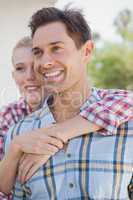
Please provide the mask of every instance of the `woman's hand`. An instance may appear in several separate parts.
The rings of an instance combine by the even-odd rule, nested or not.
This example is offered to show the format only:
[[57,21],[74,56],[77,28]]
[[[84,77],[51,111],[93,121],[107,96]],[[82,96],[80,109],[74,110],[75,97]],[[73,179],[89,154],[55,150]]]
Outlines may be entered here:
[[45,131],[41,129],[37,129],[37,130],[32,131],[26,134],[19,135],[14,137],[14,138],[11,144],[11,149],[12,147],[13,151],[19,153],[17,154],[23,153],[36,154],[43,155],[52,155],[60,149],[63,148],[63,142],[59,139],[56,138],[52,135],[50,135],[50,131]]
[[26,182],[29,178],[31,178],[36,171],[44,164],[48,161],[47,160],[51,157],[51,154],[47,155],[43,155],[27,154],[23,154],[19,163],[18,174],[17,179],[22,183]]

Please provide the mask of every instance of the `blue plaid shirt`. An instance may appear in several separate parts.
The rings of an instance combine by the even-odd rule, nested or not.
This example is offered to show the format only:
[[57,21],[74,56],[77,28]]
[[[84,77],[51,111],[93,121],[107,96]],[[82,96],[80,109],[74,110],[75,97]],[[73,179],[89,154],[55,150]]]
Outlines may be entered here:
[[[117,130],[117,134],[112,136],[102,136],[95,132],[84,136],[78,137],[69,141],[66,151],[62,150],[58,152],[44,165],[35,173],[29,181],[22,185],[16,180],[14,191],[14,200],[50,200],[123,200],[128,200],[128,186],[131,180],[133,169],[133,121],[129,121],[121,125]],[[28,130],[32,130],[41,127],[47,126],[55,121],[46,103],[45,103],[42,109],[39,110],[22,120],[16,125],[12,127],[7,135],[6,144],[7,149],[11,140],[16,134],[20,134]]]

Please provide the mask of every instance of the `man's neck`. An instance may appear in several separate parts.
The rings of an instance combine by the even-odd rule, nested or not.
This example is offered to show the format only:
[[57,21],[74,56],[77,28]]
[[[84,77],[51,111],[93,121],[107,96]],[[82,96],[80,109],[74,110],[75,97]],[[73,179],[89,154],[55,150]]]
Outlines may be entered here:
[[61,122],[74,117],[75,116],[80,112],[80,108],[86,100],[90,92],[90,88],[87,80],[82,83],[82,81],[81,81],[78,83],[77,83],[72,87],[68,90],[62,93],[58,94],[57,93],[54,97],[54,102],[52,106],[51,105],[51,110],[53,114],[55,119],[57,122]]

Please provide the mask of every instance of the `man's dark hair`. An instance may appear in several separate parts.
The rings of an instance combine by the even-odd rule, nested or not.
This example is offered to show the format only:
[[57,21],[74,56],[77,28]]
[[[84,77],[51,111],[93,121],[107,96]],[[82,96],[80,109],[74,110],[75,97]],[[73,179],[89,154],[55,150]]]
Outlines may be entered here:
[[81,10],[74,9],[70,9],[66,8],[63,10],[58,9],[54,7],[49,7],[45,8],[42,8],[32,15],[31,20],[29,24],[29,26],[31,29],[31,36],[33,37],[36,30],[41,26],[54,22],[61,22],[65,24],[68,35],[73,39],[77,48],[80,48],[87,40],[91,40],[91,32],[90,28],[80,11]]

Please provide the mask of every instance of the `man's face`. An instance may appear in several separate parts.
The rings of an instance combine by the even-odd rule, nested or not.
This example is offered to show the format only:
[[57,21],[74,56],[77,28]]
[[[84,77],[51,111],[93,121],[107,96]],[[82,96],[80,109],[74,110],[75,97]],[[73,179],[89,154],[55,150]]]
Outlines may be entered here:
[[13,77],[17,85],[22,96],[24,96],[27,102],[32,108],[39,105],[40,104],[42,100],[43,90],[41,85],[40,82],[38,82],[35,76],[34,70],[33,67],[33,59],[32,48],[30,47],[19,47],[14,50],[13,57]]
[[84,78],[84,74],[86,73],[86,63],[84,57],[84,53],[83,48],[79,49],[76,47],[74,42],[71,37],[67,34],[66,28],[64,24],[60,22],[54,22],[43,26],[39,27],[36,31],[33,37],[33,49],[34,61],[35,71],[38,71],[42,73],[45,87],[46,87],[55,92],[62,92],[67,91],[71,88],[82,79]]

